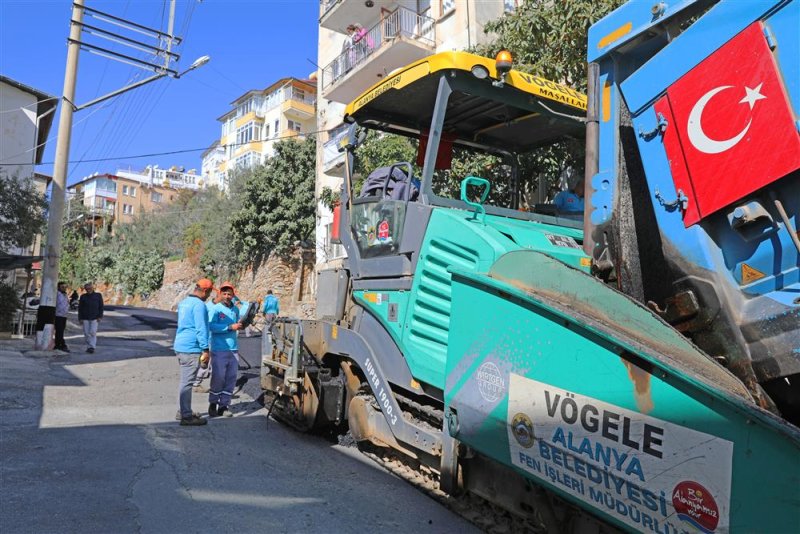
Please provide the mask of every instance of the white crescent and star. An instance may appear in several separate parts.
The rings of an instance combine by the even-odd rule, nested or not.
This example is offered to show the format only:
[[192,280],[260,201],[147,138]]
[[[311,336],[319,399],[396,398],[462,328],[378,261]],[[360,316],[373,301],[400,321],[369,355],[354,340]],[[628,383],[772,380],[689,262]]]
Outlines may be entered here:
[[[751,118],[741,131],[735,136],[725,140],[715,140],[708,137],[702,129],[701,118],[704,110],[709,101],[716,95],[721,92],[734,87],[730,85],[724,85],[710,90],[699,99],[690,112],[687,124],[688,137],[690,141],[699,151],[709,154],[716,154],[726,151],[738,144],[747,133],[752,123]],[[760,92],[763,82],[754,88],[745,87],[745,97],[740,100],[740,104],[748,104],[751,111],[757,101],[768,98]]]

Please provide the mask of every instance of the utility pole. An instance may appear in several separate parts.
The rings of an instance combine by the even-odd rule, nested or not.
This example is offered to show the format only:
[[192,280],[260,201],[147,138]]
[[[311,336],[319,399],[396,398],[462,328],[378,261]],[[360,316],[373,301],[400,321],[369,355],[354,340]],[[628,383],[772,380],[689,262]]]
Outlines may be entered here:
[[[54,332],[55,314],[62,236],[62,228],[68,160],[74,112],[115,97],[123,93],[168,76],[178,78],[191,71],[204,65],[210,60],[209,56],[201,56],[185,71],[179,72],[170,68],[172,62],[178,62],[180,55],[172,51],[173,44],[180,44],[181,39],[173,34],[176,0],[170,0],[169,27],[166,34],[161,30],[144,26],[84,5],[84,0],[74,0],[69,38],[66,68],[53,173],[53,184],[48,217],[47,240],[40,303],[37,313],[36,338],[36,350],[48,350]],[[151,76],[106,94],[82,105],[74,105],[79,53],[82,49],[94,54],[154,72]],[[138,52],[144,52],[163,59],[163,63],[158,64],[80,40],[84,29],[88,35],[127,47]],[[130,38],[96,26],[84,23],[84,14],[95,20],[139,34],[158,41],[158,46]],[[92,206],[93,214],[96,206]]]
[[56,297],[62,238],[62,221],[64,205],[68,161],[73,119],[75,94],[82,25],[84,14],[84,0],[74,0],[61,105],[53,177],[53,183],[48,216],[47,241],[40,299],[40,305],[37,311],[36,340],[35,345],[37,350],[47,350],[54,332]]

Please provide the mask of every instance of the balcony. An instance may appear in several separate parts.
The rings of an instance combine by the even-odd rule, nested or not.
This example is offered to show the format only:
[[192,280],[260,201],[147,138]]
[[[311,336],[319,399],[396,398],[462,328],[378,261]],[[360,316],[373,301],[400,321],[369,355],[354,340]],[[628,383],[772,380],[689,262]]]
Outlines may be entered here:
[[314,105],[297,99],[290,99],[284,101],[281,106],[281,110],[287,117],[300,120],[307,120],[313,118],[315,115],[315,109]]
[[337,102],[348,103],[393,70],[428,56],[435,52],[435,20],[401,7],[388,15],[323,69],[322,74],[322,91],[325,98]]
[[364,0],[322,0],[321,5],[320,26],[327,29],[341,33],[345,33],[347,26],[356,23],[360,24],[364,27],[369,27],[380,14],[384,10],[389,9],[391,5],[395,4],[395,0],[374,0],[374,4],[372,8],[366,7]]

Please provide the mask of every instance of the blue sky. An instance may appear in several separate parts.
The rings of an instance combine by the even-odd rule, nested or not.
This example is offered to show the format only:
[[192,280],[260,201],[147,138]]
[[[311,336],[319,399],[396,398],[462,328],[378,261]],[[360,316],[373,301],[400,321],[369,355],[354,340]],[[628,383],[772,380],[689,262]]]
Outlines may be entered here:
[[[68,182],[73,183],[94,172],[113,173],[119,168],[141,169],[150,164],[200,169],[200,151],[159,157],[76,163],[80,160],[107,158],[206,147],[219,138],[220,128],[216,118],[230,109],[229,103],[247,90],[264,88],[283,76],[307,77],[315,68],[307,59],[316,61],[319,0],[177,0],[175,31],[186,40],[176,49],[181,55],[177,70],[183,70],[201,55],[211,55],[211,63],[178,79],[163,79],[74,114]],[[62,94],[71,4],[69,0],[0,0],[0,73],[56,97]],[[80,55],[76,100],[79,105],[148,75],[148,72],[82,51]],[[163,8],[170,2],[162,0],[86,0],[87,6],[151,27],[167,27]],[[58,116],[56,116],[43,161],[52,163],[55,153]],[[92,38],[93,43],[128,53],[123,47]],[[52,164],[36,167],[39,172],[52,174]],[[83,22],[101,26],[88,18]]]

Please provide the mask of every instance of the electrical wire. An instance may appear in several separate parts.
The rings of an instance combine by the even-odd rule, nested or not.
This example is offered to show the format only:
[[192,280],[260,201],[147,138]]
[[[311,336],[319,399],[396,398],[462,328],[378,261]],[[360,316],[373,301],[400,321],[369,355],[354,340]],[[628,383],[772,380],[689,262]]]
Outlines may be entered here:
[[[20,153],[10,156],[3,159],[8,159],[19,156],[23,156],[28,153],[32,152],[43,146],[47,143],[55,140],[58,138],[58,134],[50,137],[41,143],[36,145],[35,146]],[[89,119],[94,113],[96,113],[105,107],[99,107],[94,110],[86,116],[73,123],[73,127],[82,122]],[[0,163],[0,165],[26,165],[31,163],[29,161],[25,163],[16,163],[12,164],[8,163]]]
[[[88,163],[119,160],[134,159],[138,159],[150,157],[170,155],[203,151],[208,150],[209,146],[197,148],[182,149],[176,150],[141,154],[101,158],[87,159],[82,162]],[[296,136],[287,136],[269,140],[270,141],[283,141],[299,137],[304,138],[324,133],[329,133],[334,130],[319,130],[311,132],[301,132]],[[251,144],[255,141],[247,141],[249,142],[221,144],[217,146],[224,148],[242,146]],[[0,163],[0,166],[27,165],[31,163],[25,162],[23,163]],[[43,162],[38,165],[49,165],[55,162]]]
[[[97,98],[99,96],[101,87],[107,73],[110,61],[106,61],[104,64],[102,73],[97,85],[97,87],[93,98]],[[101,129],[81,156],[81,160],[95,143],[110,120],[108,118]],[[85,133],[87,124],[85,122],[80,131],[76,142],[74,146],[80,146]],[[124,18],[130,5],[131,0],[127,0],[120,16]],[[77,164],[70,169],[67,178],[67,183],[77,168]],[[116,42],[111,44],[111,50],[115,50],[117,46]],[[109,114],[113,116],[113,111]]]
[[0,110],[0,114],[17,112],[21,110],[29,108],[35,106],[37,106],[42,103],[54,100],[58,100],[60,97],[50,97],[27,105],[16,108],[4,110]]

